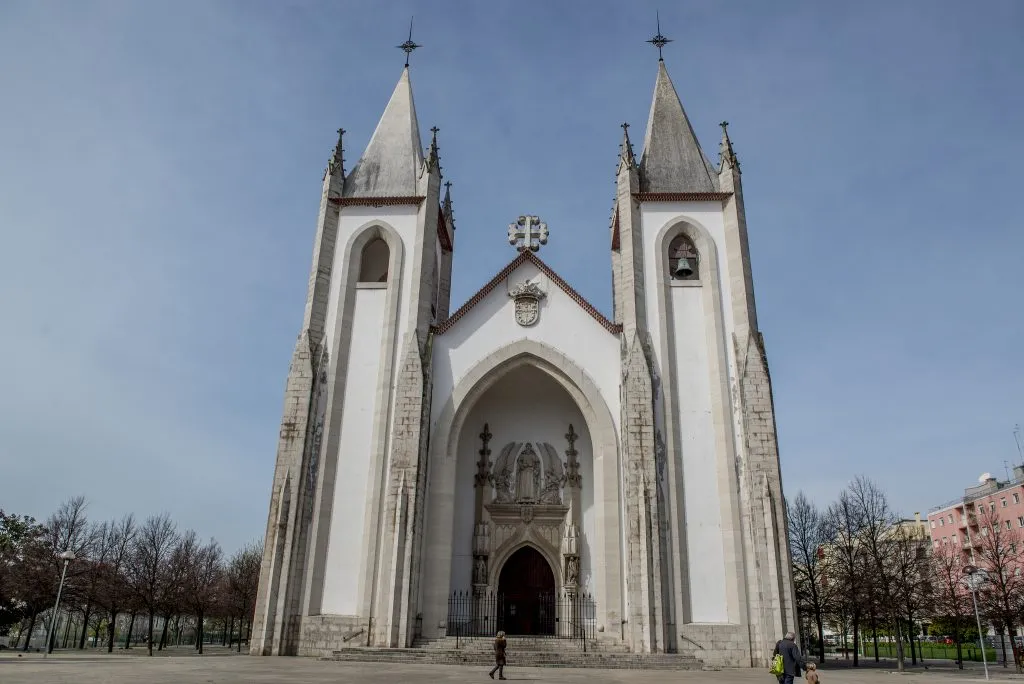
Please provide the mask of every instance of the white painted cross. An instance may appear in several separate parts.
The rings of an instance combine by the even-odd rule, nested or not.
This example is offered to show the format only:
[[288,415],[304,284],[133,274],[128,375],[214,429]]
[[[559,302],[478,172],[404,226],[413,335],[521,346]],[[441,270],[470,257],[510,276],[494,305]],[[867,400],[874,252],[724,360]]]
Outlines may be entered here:
[[547,244],[548,230],[546,223],[540,221],[538,216],[520,216],[516,223],[509,224],[508,233],[509,244],[516,247],[518,251],[522,252],[528,249],[536,253],[542,245]]

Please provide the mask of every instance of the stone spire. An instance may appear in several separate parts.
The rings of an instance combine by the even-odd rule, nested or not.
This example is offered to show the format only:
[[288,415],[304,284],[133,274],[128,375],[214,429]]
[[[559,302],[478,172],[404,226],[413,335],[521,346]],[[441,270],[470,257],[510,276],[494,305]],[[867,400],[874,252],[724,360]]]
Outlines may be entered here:
[[409,197],[417,195],[417,181],[424,162],[421,142],[408,68],[404,68],[401,76],[378,124],[362,156],[345,180],[344,197]]
[[620,146],[619,165],[618,170],[620,171],[624,166],[628,169],[635,168],[636,163],[633,148],[628,133],[629,124],[624,122],[621,126],[624,132],[622,142]]
[[720,145],[720,172],[728,168],[735,168],[739,173],[739,161],[734,150],[728,134],[728,121],[723,121],[719,124],[722,129],[722,139]]
[[663,61],[659,61],[657,78],[643,148],[640,170],[643,192],[717,192],[717,174],[702,151]]
[[445,219],[451,221],[453,230],[454,228],[454,220],[453,205],[450,190],[452,183],[449,181],[445,183],[445,194],[441,206],[441,210]]

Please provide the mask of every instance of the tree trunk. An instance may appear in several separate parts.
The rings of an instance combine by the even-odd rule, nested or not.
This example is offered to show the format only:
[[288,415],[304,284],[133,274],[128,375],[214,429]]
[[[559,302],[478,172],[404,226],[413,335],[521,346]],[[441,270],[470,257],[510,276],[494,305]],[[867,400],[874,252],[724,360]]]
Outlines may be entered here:
[[130,649],[131,647],[130,643],[135,620],[136,618],[136,613],[133,611],[131,614],[130,621],[125,641],[124,649]]
[[917,652],[915,648],[914,635],[914,624],[911,616],[908,620],[908,637],[912,660],[912,665],[917,666]]
[[180,647],[180,639],[181,635],[180,622],[181,616],[179,615],[175,617],[174,634],[175,632],[175,645]]
[[168,614],[164,619],[158,650],[162,651],[167,644],[168,630],[170,621],[170,617]]
[[26,633],[26,638],[25,643],[23,649],[24,652],[28,652],[30,647],[31,639],[37,615],[37,611],[32,611],[29,621],[28,629]]
[[203,613],[200,610],[197,619],[198,647],[198,651],[201,656],[203,653],[204,627]]
[[1000,626],[999,633],[1002,655],[1002,664],[1004,668],[1008,667],[1007,658],[1005,637],[1004,632],[1004,628]]
[[244,620],[240,616],[239,625],[239,633],[237,647],[237,652],[240,653],[241,651],[242,640],[244,631]]
[[84,612],[82,632],[80,636],[78,648],[80,650],[84,650],[88,627],[88,622],[91,612],[92,607],[90,602],[87,602]]
[[234,642],[234,617],[232,614],[230,617],[230,623],[228,627],[228,631],[227,646],[229,650],[232,647]]
[[108,627],[108,638],[107,649],[108,653],[112,653],[114,646],[116,627],[116,620],[118,613],[116,609],[111,609]]
[[815,619],[817,630],[819,657],[819,663],[825,663],[825,645],[823,631],[823,621],[821,611],[816,612]]
[[895,617],[892,622],[896,638],[897,671],[902,672],[905,670],[905,658],[903,636],[900,622],[902,621]]
[[859,616],[855,616],[853,623],[853,667],[859,667],[859,641],[860,631]]
[[222,620],[222,646],[227,646],[228,642],[228,621],[226,618]]
[[147,652],[148,656],[153,656],[153,648],[152,641],[154,624],[155,614],[154,610],[150,609],[148,612],[148,621],[147,644]]
[[72,624],[71,617],[70,613],[66,613],[66,619],[65,630],[64,635],[62,641],[62,648],[67,648]]

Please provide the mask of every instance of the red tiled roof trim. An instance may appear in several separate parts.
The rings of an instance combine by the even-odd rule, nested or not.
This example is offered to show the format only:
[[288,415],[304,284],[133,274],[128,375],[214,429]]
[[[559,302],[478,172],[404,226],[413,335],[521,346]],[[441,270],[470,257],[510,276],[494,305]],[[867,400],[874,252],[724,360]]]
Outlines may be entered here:
[[330,198],[330,202],[339,206],[370,206],[374,207],[406,205],[414,205],[418,206],[426,198],[421,196],[397,197],[393,196],[391,197],[342,197]]
[[603,327],[614,335],[622,332],[622,325],[611,322],[605,317],[591,304],[577,292],[549,266],[531,252],[525,251],[513,260],[447,319],[439,324],[430,328],[434,334],[443,334],[450,329],[475,306],[481,301],[522,264],[528,261],[532,263]]
[[684,201],[723,201],[732,196],[732,192],[691,192],[669,193],[638,192],[633,194],[633,197],[641,202],[661,202]]
[[438,238],[441,244],[442,250],[449,253],[453,251],[453,247],[447,228],[446,222],[443,215],[443,212],[439,211],[438,216],[437,230]]

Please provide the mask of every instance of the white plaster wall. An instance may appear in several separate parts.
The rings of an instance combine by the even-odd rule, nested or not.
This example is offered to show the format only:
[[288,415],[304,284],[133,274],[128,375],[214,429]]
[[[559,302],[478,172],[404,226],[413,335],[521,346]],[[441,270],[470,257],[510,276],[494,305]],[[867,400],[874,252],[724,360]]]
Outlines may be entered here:
[[[396,339],[400,345],[406,331],[408,318],[405,314],[407,307],[408,288],[405,284],[411,282],[414,260],[411,253],[415,246],[417,207],[409,205],[378,208],[355,206],[342,208],[339,220],[338,234],[332,270],[327,318],[325,323],[326,339],[333,339],[337,317],[339,313],[338,300],[342,283],[346,281],[349,264],[345,262],[347,248],[354,235],[376,222],[389,226],[402,238],[405,254],[402,278],[398,282],[393,274],[389,274],[390,287],[401,286],[399,306],[400,318]],[[358,269],[359,254],[355,254],[352,260],[352,267]]]
[[[583,483],[581,498],[583,536],[580,553],[581,557],[580,580],[584,591],[594,593],[591,541],[596,533],[595,525],[593,455],[591,438],[582,414],[574,401],[564,389],[544,371],[528,366],[511,372],[496,383],[480,398],[468,415],[459,438],[451,578],[451,591],[462,591],[471,589],[472,541],[475,499],[474,476],[482,442],[479,437],[486,422],[493,436],[490,445],[492,464],[498,459],[503,448],[510,442],[551,443],[565,464],[568,445],[565,435],[571,423],[579,437],[576,444]],[[484,504],[492,501],[494,490],[488,485],[484,498]],[[567,491],[563,490],[563,504],[568,505]],[[557,580],[560,575],[558,568],[551,568]]]
[[[500,285],[472,309],[449,330],[435,338],[433,346],[433,394],[431,422],[435,424],[455,385],[468,371],[493,352],[517,340],[528,339],[548,345],[566,355],[587,373],[598,388],[611,413],[617,433],[620,428],[620,344],[618,336],[609,332],[533,265],[527,261],[511,274],[504,285]],[[541,303],[540,320],[533,327],[522,327],[515,322],[513,301],[507,294],[509,289],[527,278],[535,282],[548,294]]]
[[374,410],[374,401],[381,356],[380,349],[384,324],[386,288],[358,288],[355,295],[353,317],[353,334],[348,363],[339,445],[337,477],[335,487],[321,611],[326,614],[357,615],[358,596],[357,592],[369,473]]
[[672,390],[678,414],[679,436],[685,494],[684,504],[691,604],[690,618],[694,622],[727,622],[726,573],[723,542],[718,470],[720,455],[716,455],[716,440],[713,416],[703,294],[701,287],[671,287],[670,296],[675,330],[673,352],[674,369]]
[[[719,258],[718,262],[725,328],[723,338],[723,343],[731,339],[734,328],[730,304],[731,300],[730,276],[727,264],[724,220],[720,202],[660,202],[642,205],[641,214],[644,247],[646,296],[648,311],[648,322],[652,340],[659,341],[664,317],[654,314],[659,310],[658,291],[662,284],[657,281],[655,265],[662,256],[656,249],[655,243],[659,234],[665,226],[685,220],[706,229],[716,244]],[[728,351],[729,373],[733,378],[735,365],[730,341],[725,347]],[[660,355],[660,349],[655,349],[655,356]]]

